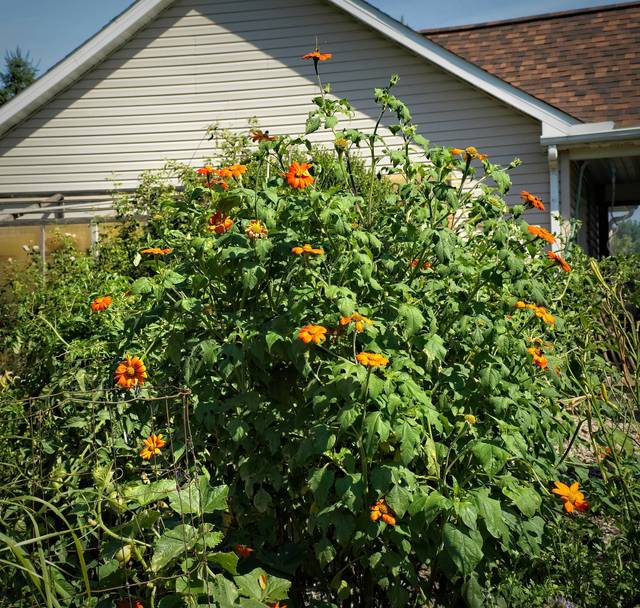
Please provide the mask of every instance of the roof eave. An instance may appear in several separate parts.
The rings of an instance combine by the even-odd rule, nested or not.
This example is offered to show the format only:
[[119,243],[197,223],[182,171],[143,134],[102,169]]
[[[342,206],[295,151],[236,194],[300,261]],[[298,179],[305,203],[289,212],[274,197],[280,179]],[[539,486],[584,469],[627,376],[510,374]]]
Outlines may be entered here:
[[110,53],[126,42],[132,34],[154,18],[175,0],[139,0],[111,23],[17,96],[0,108],[0,135],[6,132],[80,77]]
[[[640,140],[640,126],[636,127],[624,128],[616,129],[612,127],[613,123],[593,123],[592,125],[588,124],[578,125],[578,128],[569,129],[567,133],[563,134],[545,136],[541,137],[541,144],[546,145],[554,145],[563,148],[579,145],[598,144],[598,145],[636,140]],[[603,129],[603,125],[608,125],[604,128]]]
[[567,131],[572,125],[581,124],[579,120],[507,83],[503,80],[490,74],[476,65],[447,50],[372,6],[362,0],[327,0],[327,1],[368,25],[389,39],[400,44],[413,52],[495,98],[550,127],[562,132]]

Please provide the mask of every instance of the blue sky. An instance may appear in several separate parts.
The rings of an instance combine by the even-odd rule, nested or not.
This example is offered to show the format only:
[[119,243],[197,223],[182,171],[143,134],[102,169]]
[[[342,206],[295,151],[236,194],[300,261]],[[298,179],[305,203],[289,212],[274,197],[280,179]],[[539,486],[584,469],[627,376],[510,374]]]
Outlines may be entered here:
[[[5,51],[19,46],[30,52],[31,56],[39,65],[40,74],[65,56],[133,2],[128,0],[0,0],[0,51],[4,57]],[[439,0],[369,0],[376,6],[396,18],[403,18],[406,23],[415,28],[428,28],[479,22],[583,7],[617,3],[622,0],[492,0],[486,3],[475,0],[458,0],[454,2]]]

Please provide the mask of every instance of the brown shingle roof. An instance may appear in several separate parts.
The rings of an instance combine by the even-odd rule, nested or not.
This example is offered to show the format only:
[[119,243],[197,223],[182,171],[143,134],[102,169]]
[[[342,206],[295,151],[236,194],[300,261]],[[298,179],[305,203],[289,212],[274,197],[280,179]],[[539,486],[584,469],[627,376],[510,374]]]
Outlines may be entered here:
[[629,3],[490,23],[435,30],[423,30],[423,34],[431,40],[511,84],[585,122],[615,121],[617,127],[640,125],[640,2]]

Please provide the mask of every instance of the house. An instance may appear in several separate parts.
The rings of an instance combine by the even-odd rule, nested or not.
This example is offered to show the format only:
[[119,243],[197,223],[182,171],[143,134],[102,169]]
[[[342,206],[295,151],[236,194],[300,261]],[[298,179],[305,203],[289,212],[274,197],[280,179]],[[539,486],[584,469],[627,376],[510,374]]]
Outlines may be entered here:
[[[210,123],[245,132],[252,117],[273,134],[299,134],[318,89],[312,63],[300,58],[317,44],[335,56],[322,65],[324,77],[336,97],[348,97],[356,111],[348,126],[371,130],[378,115],[371,89],[385,85],[393,72],[401,76],[396,94],[408,103],[422,134],[435,143],[457,147],[473,145],[503,165],[518,156],[524,163],[513,172],[512,203],[525,188],[545,200],[549,212],[530,212],[528,220],[559,231],[556,213],[587,218],[583,244],[598,254],[601,242],[585,237],[599,221],[606,202],[634,201],[640,164],[639,75],[633,29],[608,34],[609,21],[616,18],[626,27],[632,20],[626,11],[640,11],[638,4],[445,31],[414,32],[361,0],[139,0],[7,105],[0,107],[0,229],[42,223],[83,223],[98,215],[109,216],[114,179],[122,190],[134,190],[140,172],[174,159],[198,166],[211,152],[204,130]],[[559,35],[573,19],[593,21],[590,40],[598,36],[620,40],[621,47],[609,61],[611,93],[620,87],[623,73],[626,90],[615,104],[602,79],[584,105],[562,90],[562,82],[588,68],[578,65],[566,79],[558,69],[549,95],[537,84],[541,76],[525,80],[520,74],[537,68],[540,58],[526,59],[539,42],[554,51],[538,73],[554,73],[553,60],[565,67],[567,54],[560,44],[576,44]],[[472,35],[483,36],[496,35],[498,54],[480,53],[463,41]],[[512,28],[525,27],[547,31],[511,42],[501,59],[501,46]],[[583,64],[603,70],[595,52]],[[330,143],[330,133],[322,133],[316,141]],[[610,181],[611,166],[616,166],[615,182]]]

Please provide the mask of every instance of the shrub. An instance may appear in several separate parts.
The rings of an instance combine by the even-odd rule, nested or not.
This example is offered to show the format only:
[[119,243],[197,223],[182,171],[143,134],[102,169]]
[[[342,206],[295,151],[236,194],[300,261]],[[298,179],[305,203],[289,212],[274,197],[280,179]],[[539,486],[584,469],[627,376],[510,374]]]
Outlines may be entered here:
[[[61,375],[49,375],[48,389],[75,386],[95,390],[91,399],[102,404],[103,424],[84,411],[74,432],[59,429],[43,461],[50,470],[60,449],[70,449],[89,430],[98,446],[92,481],[71,475],[71,489],[49,500],[67,502],[83,527],[94,518],[102,533],[132,548],[133,559],[123,559],[139,592],[145,581],[153,582],[146,595],[166,606],[196,604],[228,588],[230,606],[283,599],[290,578],[289,604],[325,606],[488,605],[531,601],[526,577],[504,575],[543,568],[554,528],[565,509],[586,507],[578,495],[552,495],[552,482],[576,480],[562,456],[576,426],[560,397],[576,396],[570,331],[550,303],[562,300],[572,276],[564,260],[544,256],[545,231],[528,229],[522,204],[509,208],[502,197],[510,185],[508,170],[497,166],[473,147],[458,151],[431,145],[418,134],[407,107],[391,93],[397,78],[374,93],[383,117],[395,117],[389,129],[405,143],[395,150],[375,131],[339,130],[338,118],[351,110],[346,100],[334,101],[322,92],[307,122],[307,135],[323,126],[336,134],[334,151],[317,152],[306,137],[265,137],[243,165],[183,172],[181,189],[147,181],[145,205],[150,212],[143,251],[134,257],[135,282],[116,277],[100,295],[130,289],[132,295],[90,323],[99,352],[84,349],[88,300],[85,296],[79,336],[68,326],[59,337],[69,347],[60,357]],[[151,466],[155,494],[139,477],[138,465],[126,461],[134,437],[159,433],[169,440]],[[127,352],[143,359],[148,375],[130,394],[109,390],[116,364]],[[184,510],[179,497],[190,489],[201,497],[228,496],[213,508]],[[111,552],[87,542],[96,572],[118,571]],[[211,563],[210,545],[250,547],[254,553],[243,563],[223,551]],[[172,389],[185,400],[162,409],[151,404]],[[177,549],[159,569],[152,562],[166,541]],[[267,597],[258,583],[267,570],[277,592]],[[151,564],[134,550],[139,543],[155,547]],[[114,513],[106,522],[98,510],[105,496]],[[369,151],[370,164],[365,168],[356,160],[359,147]],[[124,458],[125,474],[112,489],[113,473]],[[148,580],[162,569],[163,582]],[[385,175],[402,176],[394,186]]]

